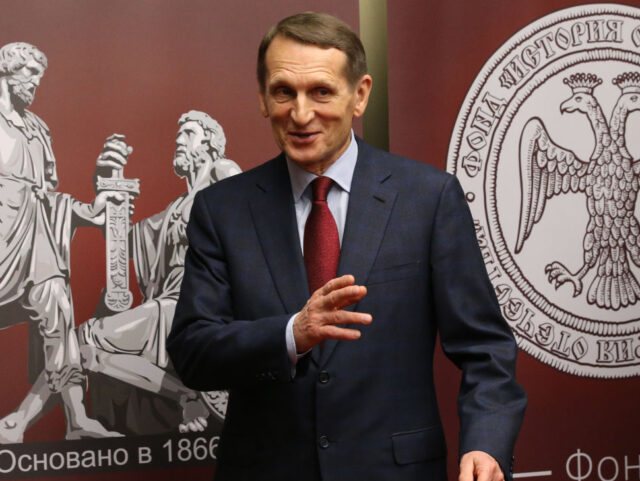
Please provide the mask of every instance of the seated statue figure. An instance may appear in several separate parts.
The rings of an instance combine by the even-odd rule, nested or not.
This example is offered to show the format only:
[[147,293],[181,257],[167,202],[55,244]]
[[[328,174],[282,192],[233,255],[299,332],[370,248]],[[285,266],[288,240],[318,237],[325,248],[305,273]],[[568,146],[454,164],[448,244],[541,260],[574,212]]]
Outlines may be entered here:
[[[143,303],[123,312],[91,318],[77,328],[84,369],[102,376],[92,378],[90,385],[92,414],[107,426],[127,434],[153,434],[170,430],[178,426],[181,432],[205,430],[210,410],[221,422],[226,408],[226,392],[199,393],[185,387],[174,374],[165,347],[166,338],[169,334],[182,279],[187,246],[186,227],[193,199],[197,192],[217,181],[241,171],[236,163],[224,157],[226,140],[220,124],[204,112],[190,111],[180,118],[173,163],[176,174],[187,181],[187,192],[176,199],[163,211],[135,224],[128,235],[138,283],[143,295]],[[116,157],[112,149],[101,154],[103,160]],[[122,381],[137,388],[132,390],[122,385]],[[124,144],[120,148],[123,153],[126,148]]]
[[[175,173],[186,180],[187,192],[177,198],[164,211],[136,223],[129,231],[130,253],[133,259],[138,283],[143,296],[142,304],[121,312],[111,313],[99,307],[97,315],[78,326],[77,333],[83,369],[91,373],[89,385],[92,415],[109,428],[121,433],[137,435],[163,433],[177,429],[181,432],[200,431],[207,429],[210,412],[221,424],[226,410],[226,392],[200,393],[185,387],[174,373],[166,352],[165,343],[170,329],[183,275],[185,253],[187,248],[186,227],[193,199],[197,192],[217,181],[241,171],[236,163],[224,157],[226,141],[222,127],[205,112],[191,111],[180,117],[173,162]],[[98,159],[98,167],[121,168],[131,150],[122,136],[111,136]],[[14,414],[22,416],[28,425],[38,414],[27,398]],[[38,398],[46,401],[46,393],[38,393]],[[36,382],[32,391],[42,383]]]

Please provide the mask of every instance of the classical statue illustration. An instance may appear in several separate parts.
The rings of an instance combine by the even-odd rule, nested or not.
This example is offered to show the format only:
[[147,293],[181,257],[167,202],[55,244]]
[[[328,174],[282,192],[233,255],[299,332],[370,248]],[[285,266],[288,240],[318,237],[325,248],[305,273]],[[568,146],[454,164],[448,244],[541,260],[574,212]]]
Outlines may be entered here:
[[[176,199],[163,211],[134,225],[128,235],[138,283],[143,294],[143,303],[126,311],[90,319],[79,326],[78,332],[85,369],[140,388],[133,391],[96,379],[91,396],[93,411],[112,428],[131,434],[151,434],[167,430],[171,425],[172,412],[176,415],[176,408],[180,409],[179,431],[202,431],[206,426],[210,409],[221,420],[226,410],[226,392],[199,393],[186,388],[173,373],[165,348],[165,342],[170,330],[184,269],[184,257],[187,249],[186,226],[194,196],[199,191],[217,181],[241,171],[236,163],[224,157],[226,140],[222,127],[206,113],[191,110],[180,117],[173,162],[176,175],[186,180],[187,192]],[[124,420],[117,417],[118,406],[127,405]],[[101,155],[110,156],[110,144]],[[118,147],[121,152],[127,151],[123,141]]]
[[640,286],[632,270],[631,262],[640,268],[640,229],[638,220],[634,215],[640,179],[640,159],[633,159],[626,146],[625,132],[628,114],[640,109],[640,72],[625,72],[614,78],[613,83],[622,90],[608,124],[601,106],[592,91],[603,81],[594,74],[576,73],[563,80],[572,90],[572,96],[559,106],[563,113],[580,112],[588,117],[595,139],[595,147],[589,159],[581,159],[572,151],[553,143],[541,119],[532,117],[524,127],[520,139],[520,169],[522,192],[521,212],[515,252],[520,253],[534,226],[541,219],[548,199],[571,192],[585,194],[589,220],[583,240],[583,265],[574,274],[560,262],[552,262],[544,268],[549,280],[556,288],[569,281],[573,286],[573,297],[578,296],[583,290],[583,278],[593,268],[598,269],[586,293],[587,302],[602,308],[615,310],[635,304],[640,298]]
[[[103,305],[96,310],[99,314],[77,326],[81,367],[92,375],[90,385],[92,413],[110,428],[125,434],[152,434],[175,431],[203,431],[207,426],[210,412],[221,422],[226,411],[227,392],[200,393],[185,387],[174,374],[165,349],[165,342],[170,329],[182,279],[187,242],[186,227],[193,198],[198,191],[217,181],[241,171],[236,163],[224,157],[226,140],[222,127],[205,112],[191,111],[180,117],[173,164],[176,175],[186,180],[187,192],[176,199],[163,211],[129,228],[126,199],[138,193],[137,181],[122,178],[122,169],[131,150],[121,135],[113,135],[107,141],[97,163],[96,191],[107,193],[104,204],[105,236],[107,243],[107,284]],[[127,276],[119,259],[123,252],[133,258],[137,280],[144,299],[140,305],[129,309],[130,299],[120,302],[121,296],[109,298],[109,279],[115,278],[111,285],[123,293],[129,289],[121,279]],[[50,392],[42,388],[43,380],[38,378],[25,402],[11,415],[27,427],[49,401]]]
[[[34,46],[24,43],[10,43],[0,49],[0,330],[26,321],[37,324],[44,364],[43,370],[34,387],[35,391],[46,393],[46,397],[60,393],[66,419],[66,439],[118,436],[87,415],[84,403],[85,379],[74,322],[69,279],[70,242],[78,226],[101,226],[104,221],[103,211],[108,199],[115,201],[123,197],[102,193],[90,204],[80,202],[69,195],[55,191],[58,180],[49,129],[39,117],[27,109],[31,104],[47,66],[46,56]],[[27,424],[20,408],[0,420],[0,443],[14,443],[22,441]],[[34,415],[43,409],[44,398],[34,397],[32,391],[25,400]]]

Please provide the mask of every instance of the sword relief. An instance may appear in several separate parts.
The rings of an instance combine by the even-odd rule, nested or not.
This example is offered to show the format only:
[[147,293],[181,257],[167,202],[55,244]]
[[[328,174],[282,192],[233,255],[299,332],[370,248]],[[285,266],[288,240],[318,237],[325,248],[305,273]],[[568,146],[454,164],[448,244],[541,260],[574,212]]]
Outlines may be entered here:
[[132,305],[133,297],[129,287],[129,244],[128,240],[129,220],[129,196],[138,196],[140,192],[139,179],[124,179],[123,174],[123,166],[111,167],[111,177],[96,176],[96,193],[104,192],[124,194],[121,202],[117,202],[112,196],[107,196],[105,215],[106,265],[106,284],[104,296],[104,301],[107,308],[114,312],[120,312],[126,310]]

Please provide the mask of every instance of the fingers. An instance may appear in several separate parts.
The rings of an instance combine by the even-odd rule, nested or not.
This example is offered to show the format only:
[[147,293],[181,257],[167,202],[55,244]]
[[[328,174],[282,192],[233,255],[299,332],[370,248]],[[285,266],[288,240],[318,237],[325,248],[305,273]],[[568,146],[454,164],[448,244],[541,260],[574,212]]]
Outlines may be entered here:
[[120,140],[120,141],[124,140],[125,136],[122,134],[115,133],[106,138],[107,141],[116,140]]
[[104,144],[103,149],[115,150],[124,156],[128,156],[133,150],[131,146],[127,145],[124,141],[125,136],[120,134],[113,134],[107,138]]
[[315,291],[301,312],[296,316],[293,326],[294,341],[299,352],[304,352],[326,339],[349,340],[356,340],[362,336],[359,330],[341,327],[346,324],[369,325],[372,321],[372,315],[365,313],[348,311],[343,309],[360,301],[366,294],[366,287],[355,285],[355,278],[351,275],[345,275],[338,278],[332,279],[319,289]]
[[355,329],[349,329],[341,327],[333,326],[325,326],[323,329],[323,338],[325,339],[346,340],[350,341],[357,340],[361,337],[361,332]]
[[354,312],[341,310],[336,310],[332,311],[326,312],[319,316],[318,322],[322,325],[327,326],[342,324],[350,324],[367,325],[372,322],[372,316],[367,313]]
[[105,167],[115,169],[121,169],[123,164],[119,163],[120,162],[110,160],[106,160],[102,158],[102,154],[101,153],[96,162],[96,166],[99,167]]
[[460,472],[458,477],[458,481],[474,481],[473,475],[473,471],[474,467],[473,458],[465,454],[462,458],[460,464]]
[[107,191],[106,193],[105,191],[106,197],[106,199],[118,204],[122,203],[126,198],[123,194],[116,192]]
[[[119,166],[125,165],[127,162],[127,158],[128,154],[123,154],[116,150],[103,150],[98,157],[97,164],[101,166],[106,166],[109,162],[114,163]],[[105,149],[109,148],[105,146]]]
[[480,451],[471,451],[463,455],[460,464],[460,473],[457,481],[504,481],[504,476],[500,467],[496,460],[487,453]]
[[341,309],[349,305],[354,304],[361,300],[366,294],[366,287],[354,285],[356,279],[351,275],[344,275],[340,277],[332,279],[314,293],[314,297],[320,296],[322,299],[323,307],[327,309]]
[[337,278],[332,279],[319,289],[320,293],[323,295],[327,295],[331,292],[338,289],[352,285],[355,283],[355,278],[351,275],[347,274]]
[[124,135],[118,134],[113,134],[107,138],[103,146],[103,150],[98,157],[97,161],[97,165],[101,167],[120,168],[127,163],[127,159],[133,150],[131,146],[127,145],[124,141]]
[[349,286],[336,290],[335,290],[320,298],[324,308],[329,310],[332,309],[342,309],[347,306],[357,303],[366,296],[367,290],[365,286]]
[[207,420],[203,417],[198,417],[190,421],[179,424],[179,432],[185,434],[183,433],[196,432],[201,432],[205,430],[208,424]]

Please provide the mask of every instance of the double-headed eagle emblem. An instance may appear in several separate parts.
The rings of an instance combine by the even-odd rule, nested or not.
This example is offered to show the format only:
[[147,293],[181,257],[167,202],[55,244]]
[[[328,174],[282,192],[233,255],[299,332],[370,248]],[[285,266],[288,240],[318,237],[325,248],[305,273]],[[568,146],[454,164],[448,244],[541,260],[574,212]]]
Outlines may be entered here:
[[612,81],[621,91],[608,124],[593,90],[603,82],[598,76],[588,73],[576,73],[563,80],[572,90],[572,96],[561,104],[560,109],[563,113],[579,112],[587,116],[595,137],[595,147],[589,159],[584,160],[552,141],[541,119],[534,117],[527,122],[520,137],[520,170],[522,199],[518,233],[515,252],[520,253],[535,224],[541,219],[548,199],[570,192],[585,194],[589,220],[583,240],[583,265],[574,273],[559,262],[552,262],[545,267],[549,282],[557,288],[568,282],[572,284],[574,297],[582,293],[584,276],[593,268],[597,269],[586,294],[587,302],[603,308],[617,310],[640,301],[640,286],[631,269],[631,262],[640,268],[640,227],[634,212],[640,181],[640,159],[633,160],[625,144],[627,119],[630,113],[640,109],[640,72],[628,72],[619,75]]

